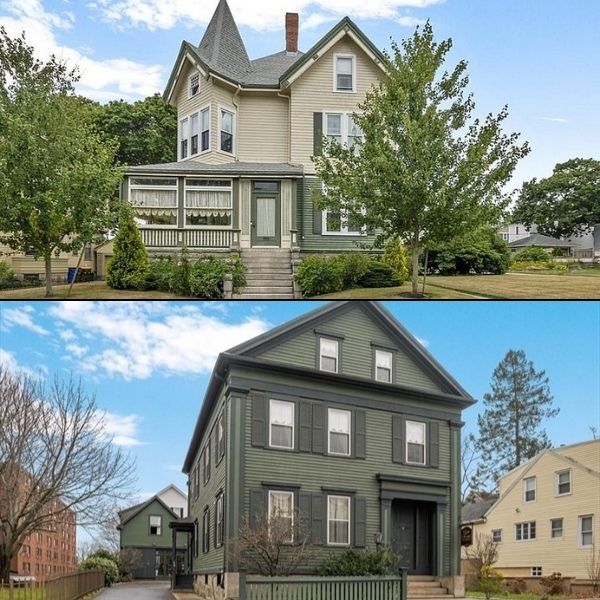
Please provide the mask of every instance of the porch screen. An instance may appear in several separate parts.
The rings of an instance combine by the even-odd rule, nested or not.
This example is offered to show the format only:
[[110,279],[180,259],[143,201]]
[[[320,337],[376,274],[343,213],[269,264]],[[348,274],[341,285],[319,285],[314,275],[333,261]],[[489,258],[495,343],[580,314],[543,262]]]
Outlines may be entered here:
[[232,222],[232,180],[198,180],[186,179],[185,202],[186,226],[217,226],[230,227]]
[[129,198],[134,210],[134,214],[140,225],[177,225],[177,180],[173,178],[157,178],[132,178],[130,181]]
[[257,230],[257,237],[262,238],[274,238],[276,234],[276,199],[272,198],[256,198],[257,222],[256,226]]

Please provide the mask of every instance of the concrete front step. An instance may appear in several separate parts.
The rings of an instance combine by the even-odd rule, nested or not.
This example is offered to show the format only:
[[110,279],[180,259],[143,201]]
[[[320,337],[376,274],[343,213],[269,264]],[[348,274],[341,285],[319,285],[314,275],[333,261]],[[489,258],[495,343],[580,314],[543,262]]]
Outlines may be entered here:
[[408,585],[410,589],[410,587],[419,588],[434,588],[441,587],[440,582],[435,580],[424,580],[422,581],[408,580]]
[[252,294],[244,293],[242,294],[233,296],[233,299],[254,300],[284,300],[289,299],[293,301],[294,297],[293,293],[261,294]]
[[432,582],[439,583],[435,578],[434,576],[428,575],[408,575],[407,577],[407,581],[410,585],[411,582]]
[[409,586],[407,590],[407,594],[408,598],[440,598],[447,597],[449,594],[447,588],[442,588],[432,589],[432,588],[420,590],[414,589]]
[[287,280],[280,278],[255,278],[257,279],[246,278],[246,288],[262,286],[263,287],[283,287],[283,286],[291,288],[293,287],[291,280],[287,279]]

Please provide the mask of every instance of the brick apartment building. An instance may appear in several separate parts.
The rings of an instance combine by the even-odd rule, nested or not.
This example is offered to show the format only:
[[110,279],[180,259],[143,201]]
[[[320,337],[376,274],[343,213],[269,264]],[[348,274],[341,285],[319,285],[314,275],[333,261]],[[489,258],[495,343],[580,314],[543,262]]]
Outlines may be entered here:
[[[51,526],[32,533],[26,538],[17,555],[11,562],[10,573],[21,576],[33,576],[37,580],[44,580],[54,576],[76,570],[76,517],[74,511],[66,511]],[[61,504],[59,500],[55,500],[56,508]]]

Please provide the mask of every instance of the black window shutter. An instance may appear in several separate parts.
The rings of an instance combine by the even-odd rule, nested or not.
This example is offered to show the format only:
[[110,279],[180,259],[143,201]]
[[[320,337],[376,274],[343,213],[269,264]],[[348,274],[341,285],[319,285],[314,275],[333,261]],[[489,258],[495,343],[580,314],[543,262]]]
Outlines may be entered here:
[[298,542],[302,544],[304,536],[312,532],[311,508],[312,500],[312,494],[307,492],[299,492],[298,497],[298,509],[297,513],[298,517],[298,522],[294,525],[299,534]]
[[312,408],[312,449],[313,453],[323,454],[324,450],[324,407],[320,404],[314,404]]
[[362,410],[357,410],[353,412],[354,440],[354,454],[356,458],[366,458],[366,413]]
[[314,206],[314,198],[313,201],[313,234],[322,234],[322,211],[318,209]]
[[222,458],[224,456],[225,452],[226,426],[225,411],[224,408],[221,414],[221,418],[223,434],[219,449],[219,458]]
[[311,513],[312,535],[312,542],[315,544],[322,544],[324,527],[323,506],[323,496],[319,493],[313,493],[311,496]]
[[264,491],[261,489],[252,489],[250,492],[250,507],[249,513],[250,525],[252,529],[257,529],[261,524],[262,519],[265,516],[264,511],[266,510],[265,495]]
[[323,129],[323,113],[319,112],[315,112],[313,116],[313,120],[314,126],[313,125],[314,145],[313,152],[314,156],[318,156],[322,155]]
[[404,439],[405,435],[404,430],[404,418],[400,416],[392,416],[392,461],[398,463],[403,463],[405,459],[404,444]]
[[267,412],[266,397],[264,393],[260,392],[252,392],[252,429],[251,442],[253,446],[263,447],[266,445],[267,427]]
[[366,547],[366,498],[362,497],[356,497],[354,500],[354,547]]
[[428,463],[431,467],[439,467],[439,451],[440,447],[439,440],[439,423],[434,421],[428,422],[428,443],[429,441],[428,456],[429,456]]
[[312,433],[312,407],[310,402],[304,401],[299,401],[299,442],[298,447],[300,452],[312,452],[312,447],[311,441]]

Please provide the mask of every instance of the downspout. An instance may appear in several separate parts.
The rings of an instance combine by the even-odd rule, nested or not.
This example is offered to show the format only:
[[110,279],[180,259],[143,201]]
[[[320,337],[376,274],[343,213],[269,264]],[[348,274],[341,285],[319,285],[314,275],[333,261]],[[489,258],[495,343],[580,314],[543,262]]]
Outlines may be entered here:
[[235,150],[236,150],[235,154],[236,162],[239,162],[238,149],[239,119],[239,115],[240,111],[239,108],[239,104],[236,99],[239,95],[242,89],[239,83],[235,92],[232,98],[232,103],[236,109],[236,117],[235,121],[236,135],[235,142],[236,146]]
[[291,125],[292,127],[291,118],[291,95],[286,95],[281,93],[281,91],[278,91],[277,94],[278,97],[285,98],[288,100],[288,161],[291,165]]

